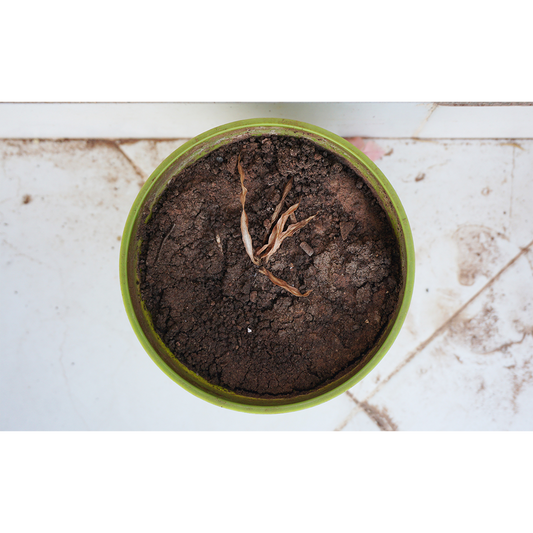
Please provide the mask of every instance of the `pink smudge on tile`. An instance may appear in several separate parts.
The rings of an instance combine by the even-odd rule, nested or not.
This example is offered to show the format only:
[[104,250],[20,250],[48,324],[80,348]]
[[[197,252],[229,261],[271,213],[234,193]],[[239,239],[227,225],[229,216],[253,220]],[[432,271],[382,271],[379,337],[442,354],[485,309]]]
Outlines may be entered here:
[[364,150],[365,145],[365,141],[360,137],[353,137],[349,138],[346,138],[347,141],[351,143],[357,148],[362,151]]
[[346,138],[346,140],[353,144],[357,148],[363,152],[366,155],[373,161],[381,159],[385,155],[385,150],[372,140],[366,142],[360,137],[352,137],[350,138]]

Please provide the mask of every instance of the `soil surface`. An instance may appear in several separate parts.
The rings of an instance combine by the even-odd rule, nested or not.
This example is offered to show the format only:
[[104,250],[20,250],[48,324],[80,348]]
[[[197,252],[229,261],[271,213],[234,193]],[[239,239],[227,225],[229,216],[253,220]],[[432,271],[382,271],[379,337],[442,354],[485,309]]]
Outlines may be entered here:
[[[401,280],[399,249],[391,226],[383,210],[363,180],[340,158],[311,142],[283,136],[264,136],[239,141],[211,152],[172,180],[154,209],[152,218],[140,231],[142,243],[139,265],[142,295],[157,331],[168,347],[183,364],[212,383],[244,395],[269,398],[298,395],[314,390],[353,368],[370,349],[387,324],[397,304]],[[237,164],[239,153],[246,178],[246,209],[254,250],[264,243],[267,223],[273,213],[290,178],[294,181],[281,212],[301,200],[295,215],[298,221],[317,214],[303,229],[285,240],[266,266],[271,273],[302,292],[313,289],[308,297],[298,297],[275,285],[254,265],[245,251],[240,228],[242,206],[240,202],[241,187]]]

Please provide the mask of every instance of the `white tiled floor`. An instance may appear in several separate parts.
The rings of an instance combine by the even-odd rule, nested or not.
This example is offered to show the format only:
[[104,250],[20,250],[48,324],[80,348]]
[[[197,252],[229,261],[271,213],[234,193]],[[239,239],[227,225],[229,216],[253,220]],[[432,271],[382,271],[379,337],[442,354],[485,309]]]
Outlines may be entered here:
[[412,226],[417,257],[415,286],[410,312],[396,343],[375,370],[347,393],[318,407],[284,415],[250,415],[217,408],[185,392],[156,367],[136,340],[123,308],[118,280],[119,239],[131,204],[143,183],[154,168],[184,141],[0,141],[0,293],[2,303],[0,377],[0,429],[56,430],[189,429],[240,430],[326,430],[533,429],[533,220],[530,212],[533,195],[533,140],[508,141],[373,139],[391,154],[376,162],[399,194]]

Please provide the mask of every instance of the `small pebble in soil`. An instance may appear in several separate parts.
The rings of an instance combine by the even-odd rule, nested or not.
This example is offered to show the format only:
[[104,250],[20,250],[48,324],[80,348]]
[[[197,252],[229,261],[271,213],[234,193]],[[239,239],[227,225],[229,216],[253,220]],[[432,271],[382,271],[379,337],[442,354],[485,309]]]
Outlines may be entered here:
[[252,331],[252,329],[248,327],[247,330],[248,333],[251,333]]
[[223,157],[218,156],[217,158],[216,156],[216,161],[220,163],[222,163],[224,161]]
[[309,256],[311,257],[314,253],[313,247],[312,249],[311,246],[305,242],[301,242],[303,243],[300,243],[300,246],[305,253]]

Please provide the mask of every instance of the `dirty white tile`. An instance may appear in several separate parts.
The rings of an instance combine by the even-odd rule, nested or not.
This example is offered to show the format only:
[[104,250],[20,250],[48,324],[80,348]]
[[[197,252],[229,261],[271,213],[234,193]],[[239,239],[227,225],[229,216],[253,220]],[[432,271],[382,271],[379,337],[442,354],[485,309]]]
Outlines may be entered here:
[[533,198],[533,182],[530,178],[531,159],[533,155],[532,141],[521,142],[521,149],[506,141],[434,141],[376,140],[388,151],[393,150],[392,154],[376,162],[394,187],[408,215],[414,238],[416,261],[415,285],[409,313],[397,340],[386,356],[364,380],[350,390],[357,399],[363,400],[413,351],[456,312],[533,239],[533,225],[528,223],[530,217],[527,198]]
[[370,418],[368,414],[364,410],[359,407],[355,407],[348,417],[336,428],[339,431],[380,431],[380,428],[376,422]]
[[2,185],[2,198],[0,206],[0,257],[2,316],[0,329],[3,341],[0,375],[0,424],[3,428],[50,429],[85,429],[90,419],[87,408],[105,409],[106,398],[113,397],[111,378],[128,355],[123,341],[128,325],[120,308],[121,298],[118,280],[119,241],[128,207],[139,190],[138,177],[124,158],[111,144],[79,141],[61,143],[43,142],[0,142],[0,178]]
[[233,121],[257,118],[276,118],[298,120],[319,126],[343,136],[398,137],[411,137],[419,128],[433,105],[429,103],[372,103],[332,103],[273,102],[269,103],[32,103],[0,103],[0,138],[95,138],[128,139],[169,139],[194,137],[210,129]]
[[[399,196],[410,220],[415,244],[416,262],[415,286],[410,311],[403,327],[393,347],[374,371],[351,390],[361,401],[415,349],[474,295],[533,238],[533,225],[527,223],[529,212],[526,201],[533,196],[533,183],[529,177],[533,154],[533,142],[523,140],[519,144],[508,141],[425,141],[394,139],[374,139],[389,155],[376,162],[392,184]],[[170,147],[165,141],[141,141],[121,145],[128,155],[147,175],[165,158]]]
[[533,292],[533,250],[522,255],[450,323],[449,327],[397,373],[367,402],[379,411],[387,409],[390,417],[400,430],[533,430],[533,305],[531,296]]
[[438,105],[417,135],[422,138],[511,138],[516,139],[533,137],[533,106],[529,105],[508,106],[493,106]]
[[512,235],[516,236],[517,242],[525,243],[531,239],[531,229],[533,226],[533,213],[531,205],[532,194],[533,148],[533,141],[529,140],[522,140],[509,143],[513,150],[513,166],[510,181],[510,196],[508,209],[506,211],[509,217],[508,224]]
[[0,280],[2,356],[0,360],[0,429],[7,430],[299,430],[333,430],[353,409],[353,402],[344,395],[324,404],[305,411],[280,415],[252,415],[219,408],[195,397],[170,380],[151,360],[138,341],[128,321],[121,298],[118,275],[119,241],[127,215],[140,186],[140,176],[112,142],[66,141],[62,142],[0,141]]
[[146,180],[163,160],[178,148],[185,143],[189,139],[178,139],[176,140],[167,140],[163,141],[147,140],[123,142],[117,143],[120,148],[131,160],[138,168],[141,172]]
[[349,390],[345,395],[354,401],[355,407],[343,421],[337,426],[336,431],[395,431],[399,428],[391,418],[386,408],[379,409],[365,401],[358,401]]
[[[362,431],[380,429],[365,411],[354,411],[354,402],[345,395],[309,410],[281,415],[253,415],[220,409],[187,393],[162,373],[143,350],[129,325],[122,303],[118,280],[119,237],[134,198],[147,175],[183,141],[145,141],[119,145],[103,141],[66,141],[62,142],[0,141],[0,294],[3,304],[0,332],[3,340],[0,362],[0,429],[151,429],[328,430],[340,427]],[[508,142],[426,142],[382,139],[376,141],[393,153],[377,162],[399,194],[412,225],[417,255],[417,275],[411,310],[404,327],[391,351],[373,372],[351,390],[359,400],[364,400],[409,354],[451,316],[533,238],[529,201],[533,194],[530,172],[533,162],[533,141],[520,141],[520,147]],[[368,403],[377,421],[384,414],[401,429],[413,427],[425,420],[431,427],[432,405],[399,403],[395,395],[418,398],[433,391],[443,414],[449,402],[448,389],[401,377],[427,351],[423,351],[397,374]],[[521,343],[508,346],[514,358],[505,373],[496,374],[487,367],[483,377],[497,404],[506,406],[493,422],[483,417],[472,428],[505,428],[505,416],[530,408],[530,388],[520,380],[529,372],[527,357],[519,350],[531,350],[529,334]],[[520,340],[527,310],[518,311],[509,327],[499,326],[495,347]],[[454,357],[453,379],[467,383],[477,377]],[[461,403],[465,412],[475,408],[484,394],[475,392]],[[454,410],[450,416],[454,424],[469,425]],[[520,429],[521,420],[515,416],[507,426]],[[516,382],[519,392],[514,404],[510,386]],[[394,399],[383,400],[390,389]],[[464,352],[456,351],[463,362]]]

